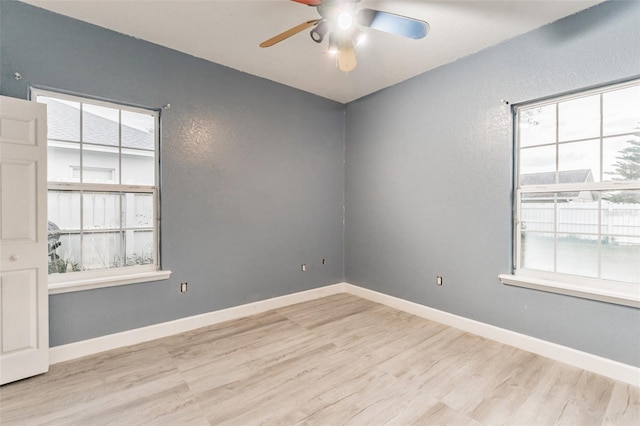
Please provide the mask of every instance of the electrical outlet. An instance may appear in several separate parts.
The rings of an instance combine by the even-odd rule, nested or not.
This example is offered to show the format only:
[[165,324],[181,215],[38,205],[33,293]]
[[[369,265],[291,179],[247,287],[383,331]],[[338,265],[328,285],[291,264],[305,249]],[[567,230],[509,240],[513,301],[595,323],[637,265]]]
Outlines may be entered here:
[[437,276],[436,279],[436,285],[441,286],[443,285],[443,277],[441,276]]
[[187,292],[187,288],[188,284],[187,282],[182,282],[180,286],[180,291],[181,293],[185,293]]
[[306,272],[307,269],[306,264],[302,264],[301,266],[301,270],[302,272]]

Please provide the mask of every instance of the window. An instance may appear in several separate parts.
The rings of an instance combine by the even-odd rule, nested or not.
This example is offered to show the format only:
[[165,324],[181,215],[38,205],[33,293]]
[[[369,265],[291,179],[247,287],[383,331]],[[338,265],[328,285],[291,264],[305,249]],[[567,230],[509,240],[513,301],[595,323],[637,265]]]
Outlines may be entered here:
[[34,89],[31,95],[36,101],[47,104],[48,124],[48,146],[47,151],[49,243],[49,280],[51,288],[78,287],[78,281],[91,288],[110,283],[120,284],[166,278],[154,274],[158,269],[158,192],[157,181],[159,117],[157,111],[136,108]]
[[[549,287],[543,289],[640,306],[640,80],[613,86],[515,107],[516,165],[514,254],[515,276],[530,278]],[[607,299],[603,294],[614,295],[631,301]],[[500,276],[506,280],[523,281],[507,276]]]

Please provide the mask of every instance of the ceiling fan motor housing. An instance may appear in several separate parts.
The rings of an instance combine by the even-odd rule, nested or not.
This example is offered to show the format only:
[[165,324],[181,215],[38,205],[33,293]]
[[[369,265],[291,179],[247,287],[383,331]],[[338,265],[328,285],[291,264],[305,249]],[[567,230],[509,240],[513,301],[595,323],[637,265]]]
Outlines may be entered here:
[[310,34],[312,39],[317,43],[321,43],[324,39],[327,33],[330,33],[330,49],[339,49],[348,46],[352,47],[354,43],[353,41],[359,31],[356,24],[356,17],[357,3],[361,0],[326,0],[316,7],[322,19],[318,25],[312,29]]

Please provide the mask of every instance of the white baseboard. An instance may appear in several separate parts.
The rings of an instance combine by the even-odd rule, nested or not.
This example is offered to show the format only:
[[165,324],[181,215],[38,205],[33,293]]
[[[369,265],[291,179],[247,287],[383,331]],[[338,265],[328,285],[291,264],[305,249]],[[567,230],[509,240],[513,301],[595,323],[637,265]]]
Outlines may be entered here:
[[153,340],[227,321],[249,316],[290,305],[320,298],[335,294],[344,292],[344,284],[340,283],[327,286],[242,305],[153,325],[54,347],[49,349],[49,361],[51,365],[62,362],[75,359],[109,350],[128,346]]
[[434,321],[495,341],[533,353],[623,382],[636,386],[640,386],[640,368],[550,342],[498,327],[442,311],[364,288],[344,283],[344,292]]
[[136,329],[54,347],[50,349],[50,365],[109,350],[141,343],[211,325],[260,313],[270,310],[339,293],[346,293],[379,303],[427,319],[451,326],[476,335],[521,349],[567,364],[636,386],[640,386],[640,368],[629,365],[491,325],[442,311],[412,302],[346,283],[340,283],[247,304]]

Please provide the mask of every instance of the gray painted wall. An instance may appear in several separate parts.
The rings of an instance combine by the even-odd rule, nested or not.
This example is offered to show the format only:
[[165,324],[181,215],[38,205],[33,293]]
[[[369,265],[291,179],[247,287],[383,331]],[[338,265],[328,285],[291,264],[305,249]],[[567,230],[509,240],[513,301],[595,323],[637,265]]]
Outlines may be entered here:
[[[640,75],[640,2],[609,2],[351,103],[347,105],[345,275],[348,282],[442,310],[640,367],[640,310],[499,284],[498,274],[510,272],[511,245],[512,131],[510,108],[500,101],[522,102]],[[435,286],[435,275],[444,275],[444,286]]]
[[[344,106],[340,104],[199,59],[20,3],[2,1],[0,29],[1,65],[0,94],[26,99],[31,84],[154,108],[170,103],[172,108],[162,114],[162,246],[163,268],[174,271],[170,280],[58,295],[50,297],[50,342],[54,346],[335,283],[343,280]],[[179,293],[179,282],[189,282],[188,294]],[[16,82],[12,73],[21,72],[23,79]],[[309,266],[305,274],[299,270],[303,261]]]

